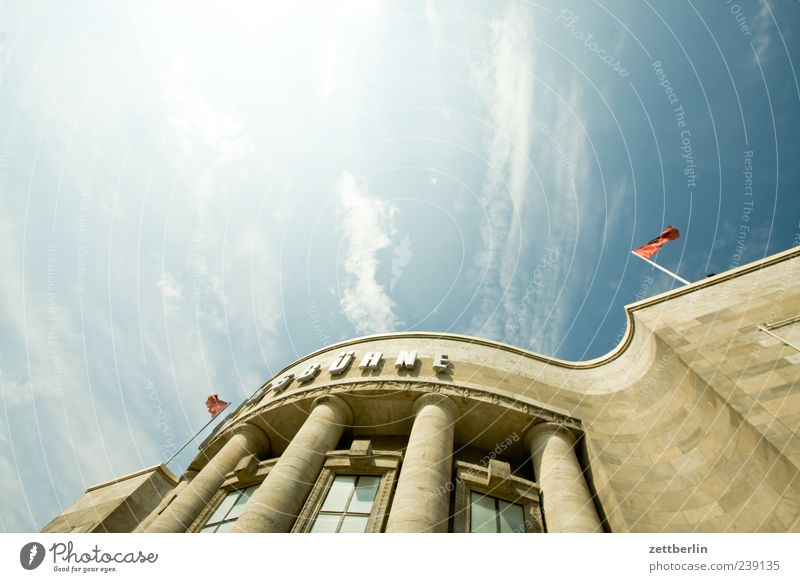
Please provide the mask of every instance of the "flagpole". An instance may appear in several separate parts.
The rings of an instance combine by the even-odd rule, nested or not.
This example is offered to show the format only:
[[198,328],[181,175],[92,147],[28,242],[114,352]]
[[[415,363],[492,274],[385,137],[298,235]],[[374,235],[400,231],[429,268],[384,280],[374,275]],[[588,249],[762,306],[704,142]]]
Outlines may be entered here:
[[206,428],[231,404],[227,403],[224,408],[223,408],[215,415],[185,443],[166,461],[163,464],[166,466],[181,452]]
[[633,251],[630,252],[634,255],[638,257],[667,274],[686,285],[692,284],[687,280],[670,271],[658,264],[653,261],[642,256],[638,254]]

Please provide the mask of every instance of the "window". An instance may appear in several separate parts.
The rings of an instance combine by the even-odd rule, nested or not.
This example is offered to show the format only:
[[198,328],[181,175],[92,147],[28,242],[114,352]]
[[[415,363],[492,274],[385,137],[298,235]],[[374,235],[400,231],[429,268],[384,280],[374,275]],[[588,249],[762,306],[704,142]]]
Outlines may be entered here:
[[314,533],[365,533],[373,505],[381,480],[380,476],[374,475],[336,475],[332,482],[327,494],[310,531]]
[[244,489],[234,490],[227,493],[222,501],[200,530],[200,533],[223,533],[229,531],[236,520],[241,514],[252,493],[257,489],[259,485],[255,485]]
[[522,505],[508,502],[501,499],[478,493],[472,491],[470,501],[470,533],[525,533],[524,509]]
[[372,449],[371,442],[365,439],[352,440],[350,448],[345,450],[327,451],[324,465],[291,531],[300,533],[321,532],[351,532],[378,533],[383,531],[388,515],[389,503],[396,479],[402,454],[397,451],[376,451]]
[[544,531],[539,502],[539,489],[536,483],[513,473],[509,464],[492,458],[487,466],[455,461],[455,497],[453,505],[453,522],[452,531],[459,533],[479,532],[508,533],[539,533]]

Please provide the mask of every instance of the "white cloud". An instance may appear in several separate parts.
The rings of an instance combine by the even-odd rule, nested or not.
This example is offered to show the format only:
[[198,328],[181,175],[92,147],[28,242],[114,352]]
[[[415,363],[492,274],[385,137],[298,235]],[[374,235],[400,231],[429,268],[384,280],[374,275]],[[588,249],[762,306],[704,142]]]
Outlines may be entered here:
[[[548,354],[555,354],[588,295],[593,282],[590,278],[596,267],[597,242],[603,240],[598,230],[609,214],[607,207],[600,205],[603,195],[602,184],[590,182],[590,169],[595,157],[585,124],[592,115],[587,108],[582,88],[585,81],[574,72],[569,79],[553,79],[550,84],[558,93],[558,98],[551,98],[549,105],[551,113],[539,115],[550,128],[545,131],[542,126],[537,133],[544,146],[537,157],[537,167],[542,168],[544,181],[549,185],[547,204],[549,211],[550,236],[547,241],[550,247],[559,249],[559,260],[553,269],[549,284],[545,286],[539,298],[548,309],[533,310],[519,336],[522,341],[533,341],[533,348]],[[562,154],[566,164],[560,165],[553,162],[554,158]],[[542,104],[542,109],[546,111],[548,107]]]
[[[0,361],[0,508],[3,517],[2,528],[11,531],[28,531],[38,528],[61,511],[89,485],[109,478],[142,463],[142,455],[155,450],[148,434],[139,434],[134,450],[123,458],[109,454],[107,446],[112,443],[130,451],[131,433],[123,417],[135,414],[136,403],[129,399],[131,409],[121,410],[113,382],[115,371],[106,352],[101,363],[91,340],[102,332],[107,334],[108,317],[102,317],[103,301],[88,291],[77,312],[69,308],[70,290],[57,253],[49,251],[42,267],[42,246],[31,244],[27,255],[23,255],[18,237],[4,238],[0,255],[10,258],[4,263],[6,284],[0,287],[0,304],[9,310],[0,314],[6,330],[4,338],[13,349],[4,349]],[[104,336],[121,353],[133,353],[129,341]],[[47,284],[35,277],[36,269],[47,269]],[[38,460],[17,465],[15,457]],[[93,386],[91,377],[104,379]]]
[[393,231],[393,218],[396,208],[391,204],[369,195],[362,184],[352,174],[344,173],[339,185],[340,223],[345,242],[344,270],[345,274],[340,302],[343,311],[359,334],[380,333],[394,331],[401,323],[394,311],[395,305],[382,285],[377,282],[378,253],[392,244],[389,236]]
[[771,44],[772,34],[772,15],[768,3],[764,0],[761,3],[758,11],[753,18],[753,24],[752,29],[753,35],[752,44],[755,50],[758,62],[763,65],[767,56],[767,52]]
[[529,153],[531,144],[528,115],[533,93],[532,51],[526,36],[530,33],[530,25],[515,3],[508,10],[503,19],[493,24],[493,48],[488,66],[477,71],[479,92],[489,108],[490,121],[493,131],[488,153],[488,175],[482,190],[481,201],[487,220],[482,223],[480,231],[483,249],[476,262],[482,277],[489,285],[489,292],[484,295],[482,305],[471,321],[475,333],[499,337],[503,335],[503,309],[500,303],[510,290],[520,254],[520,238],[519,221],[530,171]]
[[2,402],[4,407],[11,408],[23,405],[30,405],[33,399],[33,388],[29,381],[18,381],[3,377],[0,380],[0,393]]
[[[470,333],[498,338],[551,354],[557,350],[575,308],[565,280],[575,268],[574,255],[582,209],[578,204],[576,190],[584,190],[592,158],[580,123],[588,116],[579,108],[584,101],[577,77],[565,78],[560,70],[557,78],[547,79],[548,70],[538,71],[535,49],[531,39],[535,37],[533,24],[524,8],[514,2],[502,18],[492,23],[493,41],[490,59],[483,67],[477,69],[478,91],[488,107],[492,133],[488,148],[489,170],[482,189],[481,200],[486,217],[480,231],[483,250],[477,260],[483,287],[482,303],[471,320]],[[554,255],[544,247],[558,250],[559,261],[543,270],[537,268],[538,261]],[[525,299],[534,277],[537,283],[535,297]],[[553,90],[545,89],[546,82]]]
[[204,96],[192,89],[189,67],[185,58],[174,54],[162,82],[167,105],[166,118],[175,133],[185,156],[190,157],[197,155],[198,146],[203,146],[212,154],[214,161],[223,163],[242,159],[255,150],[255,143],[244,130],[240,122],[229,113],[215,109]]
[[177,301],[182,299],[182,292],[180,287],[173,277],[168,274],[164,274],[158,282],[158,286],[161,292],[162,298],[166,301]]

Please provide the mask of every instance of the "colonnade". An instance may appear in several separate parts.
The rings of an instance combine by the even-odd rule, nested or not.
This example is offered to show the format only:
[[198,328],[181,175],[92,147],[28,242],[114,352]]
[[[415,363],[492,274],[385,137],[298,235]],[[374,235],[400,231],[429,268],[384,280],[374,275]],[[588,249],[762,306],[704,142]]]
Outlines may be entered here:
[[[386,526],[386,532],[447,532],[449,512],[449,495],[443,493],[450,489],[455,426],[458,420],[458,408],[449,397],[434,392],[419,397],[413,406],[414,419]],[[290,531],[324,465],[326,452],[335,448],[345,429],[353,423],[353,413],[345,401],[338,396],[326,395],[314,400],[309,415],[259,487],[253,494],[233,528],[232,532],[286,532]],[[534,470],[541,494],[548,532],[593,532],[603,530],[575,450],[576,438],[571,429],[548,422],[536,425],[525,434],[523,441],[533,460]],[[227,442],[145,531],[154,532],[184,532],[204,509],[223,483],[225,476],[246,456],[252,454],[262,457],[269,451],[269,437],[256,426],[245,423],[239,426]]]

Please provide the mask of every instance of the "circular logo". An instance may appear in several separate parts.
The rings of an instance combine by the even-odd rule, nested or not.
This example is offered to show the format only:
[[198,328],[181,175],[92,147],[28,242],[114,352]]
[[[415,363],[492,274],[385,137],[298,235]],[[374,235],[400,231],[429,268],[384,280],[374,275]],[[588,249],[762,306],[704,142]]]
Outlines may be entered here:
[[27,570],[32,570],[41,565],[45,557],[45,549],[43,545],[37,542],[29,542],[23,546],[20,552],[20,562],[23,568]]

